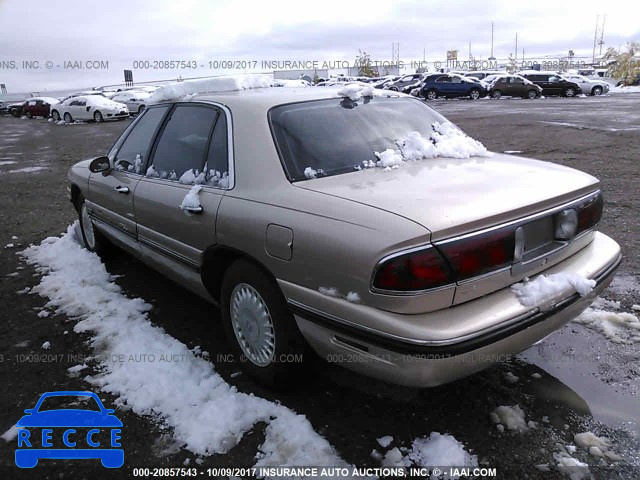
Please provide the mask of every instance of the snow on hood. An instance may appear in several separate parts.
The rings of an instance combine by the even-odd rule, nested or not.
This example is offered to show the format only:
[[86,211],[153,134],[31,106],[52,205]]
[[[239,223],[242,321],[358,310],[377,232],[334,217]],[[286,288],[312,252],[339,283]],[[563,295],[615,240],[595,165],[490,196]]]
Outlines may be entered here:
[[149,98],[149,103],[156,103],[179,99],[190,95],[221,92],[238,91],[255,88],[262,88],[271,87],[273,83],[273,79],[267,75],[236,75],[184,81],[171,83],[160,87]]

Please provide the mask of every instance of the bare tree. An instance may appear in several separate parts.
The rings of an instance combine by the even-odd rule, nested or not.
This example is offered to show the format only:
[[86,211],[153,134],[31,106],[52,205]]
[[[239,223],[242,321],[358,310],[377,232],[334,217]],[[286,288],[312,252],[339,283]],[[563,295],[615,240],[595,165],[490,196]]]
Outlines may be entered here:
[[374,77],[378,76],[378,72],[377,68],[373,68],[371,60],[370,55],[363,51],[359,49],[358,54],[356,57],[355,64],[358,68],[358,75],[365,77]]

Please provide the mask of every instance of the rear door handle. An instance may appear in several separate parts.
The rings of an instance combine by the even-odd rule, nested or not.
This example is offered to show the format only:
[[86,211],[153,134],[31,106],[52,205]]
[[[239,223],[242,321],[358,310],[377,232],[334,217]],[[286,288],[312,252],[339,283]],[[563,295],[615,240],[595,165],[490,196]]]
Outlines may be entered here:
[[184,211],[195,214],[199,214],[203,212],[203,210],[202,206],[193,207],[187,206],[183,207],[182,207]]
[[130,193],[130,189],[128,187],[124,186],[119,186],[115,187],[115,189],[118,193],[125,194],[126,194]]

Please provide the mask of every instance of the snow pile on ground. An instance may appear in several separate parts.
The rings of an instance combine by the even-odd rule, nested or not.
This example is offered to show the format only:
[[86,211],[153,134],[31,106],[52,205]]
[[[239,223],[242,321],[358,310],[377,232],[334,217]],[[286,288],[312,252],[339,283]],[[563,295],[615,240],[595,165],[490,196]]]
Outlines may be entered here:
[[165,101],[180,99],[186,96],[204,93],[210,93],[234,91],[257,88],[262,88],[271,87],[273,81],[271,77],[267,75],[235,75],[233,76],[226,76],[169,83],[157,89],[149,98],[149,103],[157,103]]
[[[47,305],[68,316],[80,319],[74,328],[75,332],[90,333],[99,374],[85,379],[98,388],[115,396],[117,406],[142,415],[150,415],[172,429],[175,440],[189,450],[200,455],[225,453],[238,444],[244,434],[260,422],[268,423],[264,442],[259,448],[259,464],[336,466],[345,464],[325,439],[316,433],[306,419],[283,406],[254,396],[241,393],[224,381],[210,362],[197,355],[185,345],[150,323],[147,313],[152,307],[140,298],[128,298],[121,291],[96,255],[82,248],[76,241],[74,224],[62,237],[48,237],[40,245],[28,247],[21,255],[43,275],[33,292],[49,299]],[[131,359],[143,354],[146,361]],[[177,357],[183,361],[169,361]]]
[[469,453],[465,450],[463,445],[452,436],[448,434],[443,435],[437,432],[432,432],[428,438],[416,439],[413,443],[409,457],[417,466],[453,466],[478,467],[477,457]]
[[612,87],[609,92],[610,93],[640,93],[640,86],[622,86],[618,87]]
[[613,308],[617,310],[620,306],[619,302],[612,302],[602,299],[598,299],[591,307],[586,309],[581,315],[577,317],[574,321],[603,334],[606,338],[615,343],[622,344],[627,344],[640,343],[640,319],[634,314],[623,312],[613,312],[605,309]]
[[532,281],[514,284],[511,288],[521,304],[527,307],[538,306],[561,296],[566,292],[570,290],[577,291],[582,297],[591,292],[596,282],[574,273],[562,272],[546,276],[540,275]]
[[509,430],[514,430],[518,432],[525,432],[529,430],[530,426],[534,426],[531,421],[528,425],[525,419],[524,411],[517,405],[512,406],[499,406],[490,413],[490,418],[497,426],[499,431],[504,431],[504,426]]
[[574,441],[576,445],[583,448],[588,451],[591,456],[598,458],[606,458],[611,461],[620,461],[622,458],[615,453],[611,448],[611,442],[605,438],[596,436],[594,433],[588,431],[574,435]]
[[553,456],[557,463],[557,469],[571,479],[569,480],[587,480],[591,478],[591,476],[588,465],[570,456],[569,453],[561,452],[559,453],[554,453]]
[[389,447],[389,446],[393,441],[394,437],[392,436],[387,435],[377,439],[378,444],[382,447],[385,448]]
[[[452,435],[433,432],[428,436],[430,437],[414,439],[411,450],[405,456],[397,446],[387,452],[382,459],[382,466],[389,467],[408,467],[413,464],[422,467],[435,466],[478,467],[477,457],[468,453],[465,449],[463,444],[458,441]],[[460,478],[456,476],[448,478]]]

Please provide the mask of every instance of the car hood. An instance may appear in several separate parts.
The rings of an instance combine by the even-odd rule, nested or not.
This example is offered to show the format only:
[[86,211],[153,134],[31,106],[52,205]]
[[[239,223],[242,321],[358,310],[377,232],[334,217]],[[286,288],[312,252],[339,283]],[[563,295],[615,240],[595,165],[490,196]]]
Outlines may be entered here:
[[492,226],[522,217],[580,197],[597,189],[599,181],[590,175],[570,168],[547,162],[509,155],[495,154],[490,157],[474,157],[467,159],[440,158],[405,163],[397,169],[386,171],[378,167],[346,174],[297,182],[293,185],[299,187],[367,205],[400,215],[423,226],[432,232],[432,240],[438,240]]
[[18,427],[122,427],[122,422],[114,416],[101,413],[101,412],[76,409],[70,409],[66,410],[52,410],[23,416],[16,425]]

